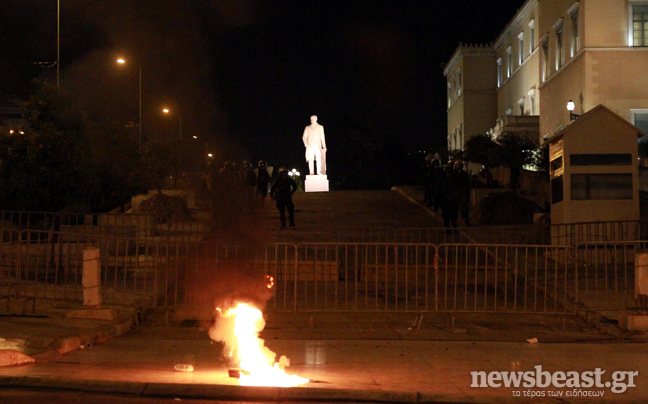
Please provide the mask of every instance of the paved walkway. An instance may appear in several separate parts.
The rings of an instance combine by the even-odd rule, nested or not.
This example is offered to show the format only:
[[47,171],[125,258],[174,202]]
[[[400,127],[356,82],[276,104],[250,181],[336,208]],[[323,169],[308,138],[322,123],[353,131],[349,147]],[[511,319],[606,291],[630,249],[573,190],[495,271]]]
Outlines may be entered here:
[[[352,315],[270,315],[267,329],[263,334],[269,348],[293,361],[289,371],[314,380],[303,388],[287,389],[256,389],[239,387],[236,380],[228,377],[217,344],[211,344],[205,332],[197,328],[159,326],[167,322],[152,317],[142,325],[136,326],[139,314],[131,310],[121,310],[116,321],[65,319],[66,306],[48,304],[38,299],[34,315],[0,317],[0,365],[34,362],[21,366],[0,367],[0,386],[19,386],[23,388],[62,388],[150,396],[285,400],[301,399],[407,402],[529,402],[529,397],[514,397],[511,388],[471,388],[471,371],[532,370],[538,365],[549,371],[565,370],[586,371],[603,368],[608,376],[615,370],[639,371],[636,388],[630,388],[622,394],[614,394],[608,389],[582,389],[604,392],[603,401],[648,402],[646,379],[648,353],[642,337],[620,340],[585,325],[574,317],[516,317],[475,315],[426,317],[419,330],[414,321],[415,315],[388,315],[388,319],[376,319],[368,314]],[[373,228],[360,236],[379,237],[381,228],[440,227],[438,217],[417,203],[417,190],[402,189],[393,191],[332,192],[324,194],[299,194],[295,196],[297,229],[278,230],[278,214],[270,200],[258,215],[246,219],[233,234],[238,240],[300,242],[347,240],[349,227]],[[197,369],[192,373],[173,372],[175,363],[191,363]],[[22,303],[14,301],[8,313],[22,313]],[[537,337],[539,344],[529,344],[525,339]],[[545,389],[519,389],[541,394]],[[559,402],[544,396],[543,402]]]
[[[237,379],[229,378],[226,367],[220,356],[220,345],[210,343],[205,332],[195,328],[142,327],[103,345],[75,351],[58,360],[11,368],[0,368],[0,386],[19,385],[28,388],[42,387],[91,391],[108,391],[147,396],[158,395],[183,398],[200,397],[228,399],[337,399],[361,401],[420,402],[532,402],[529,398],[513,397],[514,391],[548,395],[550,391],[571,392],[575,389],[527,388],[472,388],[472,371],[535,371],[535,366],[542,365],[542,371],[593,371],[597,368],[604,370],[603,383],[611,380],[613,371],[639,371],[635,387],[631,387],[621,394],[613,394],[610,388],[581,388],[580,391],[603,392],[602,402],[648,402],[645,374],[648,370],[648,352],[643,344],[626,343],[592,344],[544,344],[461,341],[299,340],[268,340],[266,344],[279,355],[286,355],[292,360],[288,372],[310,378],[311,382],[298,389],[254,389],[237,386]],[[196,370],[192,373],[173,372],[173,366],[179,363],[192,364]],[[545,396],[540,402],[572,402],[568,397],[559,401]]]

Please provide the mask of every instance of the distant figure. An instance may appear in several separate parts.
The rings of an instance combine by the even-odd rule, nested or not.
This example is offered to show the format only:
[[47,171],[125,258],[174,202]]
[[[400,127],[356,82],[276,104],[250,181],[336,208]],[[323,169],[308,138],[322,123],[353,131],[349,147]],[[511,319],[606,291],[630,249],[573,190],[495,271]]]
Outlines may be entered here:
[[458,211],[466,226],[470,226],[469,211],[469,206],[471,190],[471,177],[469,173],[464,170],[462,161],[458,160],[454,162],[454,174],[459,194],[459,198]]
[[254,206],[254,198],[256,191],[257,180],[257,176],[251,165],[249,161],[245,160],[243,163],[243,174],[242,178],[244,185],[244,200],[246,205],[249,210],[252,210]]
[[261,200],[260,205],[264,206],[265,199],[267,194],[270,181],[270,176],[267,170],[267,165],[265,161],[261,160],[258,164],[258,170],[256,182],[256,189],[257,197]]
[[287,208],[290,227],[295,227],[294,214],[294,205],[292,201],[292,195],[297,191],[297,185],[293,179],[288,175],[288,171],[283,167],[279,169],[279,175],[272,187],[270,191],[270,195],[275,201],[280,215],[281,229],[286,228],[286,220],[285,211]]
[[305,156],[309,166],[309,171],[310,175],[314,175],[314,161],[317,160],[317,174],[322,175],[326,173],[326,168],[324,163],[326,150],[327,151],[323,126],[317,123],[317,115],[310,116],[311,123],[312,124],[306,127],[302,138],[306,151]]
[[445,229],[456,228],[457,224],[459,204],[459,200],[461,196],[461,192],[453,168],[452,164],[449,163],[444,170],[444,174],[441,180],[441,188],[442,196],[441,203],[442,215]]
[[441,192],[440,188],[443,175],[443,171],[440,166],[440,162],[437,158],[427,159],[426,157],[425,176],[425,193],[424,202],[428,207],[432,207],[436,213],[441,205]]

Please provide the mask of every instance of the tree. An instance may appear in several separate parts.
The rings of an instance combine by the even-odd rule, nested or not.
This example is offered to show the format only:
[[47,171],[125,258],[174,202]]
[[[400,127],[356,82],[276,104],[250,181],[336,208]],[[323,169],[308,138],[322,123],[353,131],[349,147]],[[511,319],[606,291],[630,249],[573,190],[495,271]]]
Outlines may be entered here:
[[123,133],[117,128],[97,124],[99,118],[89,119],[82,106],[64,89],[45,82],[35,82],[36,90],[26,104],[25,118],[29,124],[25,134],[0,136],[0,209],[47,211],[59,211],[65,209],[78,212],[105,211],[120,205],[131,198],[136,188],[139,162],[137,146],[129,143]]
[[478,134],[468,139],[464,146],[464,158],[468,161],[482,165],[484,168],[484,172],[488,187],[493,187],[493,180],[489,169],[498,165],[496,164],[494,151],[498,148],[498,144],[494,141],[490,135],[486,134]]
[[2,192],[0,196],[0,206],[4,209],[48,211],[58,211],[62,209],[80,209],[88,206],[87,192],[89,188],[88,173],[92,171],[89,161],[88,143],[82,132],[84,116],[73,108],[71,98],[59,89],[45,83],[38,83],[38,90],[26,104],[25,119],[30,123],[24,135],[5,135],[0,139],[1,145],[0,185]]
[[519,183],[519,179],[523,166],[534,164],[534,151],[537,146],[534,142],[526,138],[515,133],[504,133],[497,138],[496,142],[499,146],[494,151],[494,155],[497,161],[498,165],[504,165],[510,169],[510,182],[513,193],[515,194]]

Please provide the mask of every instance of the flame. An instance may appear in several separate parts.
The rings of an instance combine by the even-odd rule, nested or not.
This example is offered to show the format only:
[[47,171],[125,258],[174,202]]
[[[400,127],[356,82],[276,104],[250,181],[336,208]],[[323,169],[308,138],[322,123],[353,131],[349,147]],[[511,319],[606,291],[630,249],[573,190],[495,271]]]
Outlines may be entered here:
[[230,355],[237,356],[240,361],[239,367],[243,370],[240,376],[240,384],[246,386],[267,386],[292,387],[309,382],[309,379],[303,378],[296,375],[285,374],[284,368],[289,365],[289,360],[283,355],[278,362],[273,361],[277,355],[266,347],[263,340],[258,337],[258,333],[262,330],[265,325],[261,310],[244,303],[238,303],[236,307],[228,310],[222,315],[223,319],[234,319],[233,338],[229,343],[225,341],[230,351]]

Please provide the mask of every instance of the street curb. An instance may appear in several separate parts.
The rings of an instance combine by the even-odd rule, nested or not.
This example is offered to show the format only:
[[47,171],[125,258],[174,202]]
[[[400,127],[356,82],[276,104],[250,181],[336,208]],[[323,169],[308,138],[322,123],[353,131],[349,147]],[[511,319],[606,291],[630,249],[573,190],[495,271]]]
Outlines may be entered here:
[[[37,389],[78,391],[92,393],[106,393],[148,397],[194,398],[219,400],[262,401],[301,401],[305,400],[355,402],[417,403],[422,402],[423,395],[416,392],[404,392],[380,390],[364,390],[298,387],[288,388],[198,384],[151,383],[95,380],[85,380],[23,376],[19,377],[9,376],[0,376],[0,387],[5,388]],[[456,402],[456,400],[443,400],[443,396],[426,396],[430,398],[434,397],[435,402]]]
[[[111,339],[122,335],[132,329],[135,323],[134,317],[126,316],[110,324],[104,325],[78,335],[73,335],[56,339],[51,342],[48,346],[39,352],[29,355],[22,354],[10,356],[8,352],[3,355],[4,359],[9,358],[9,361],[0,367],[4,367],[22,365],[37,362],[42,362],[58,358],[65,354],[80,349],[81,345],[89,347],[95,344],[101,344]],[[30,358],[32,361],[25,361],[24,358]]]
[[49,345],[47,349],[56,351],[61,354],[65,354],[80,349],[80,345],[89,346],[102,343],[119,336],[131,330],[134,324],[134,319],[129,316],[121,319],[111,324],[104,325],[79,335],[75,335],[59,338],[55,340]]

